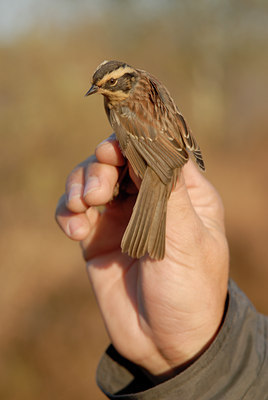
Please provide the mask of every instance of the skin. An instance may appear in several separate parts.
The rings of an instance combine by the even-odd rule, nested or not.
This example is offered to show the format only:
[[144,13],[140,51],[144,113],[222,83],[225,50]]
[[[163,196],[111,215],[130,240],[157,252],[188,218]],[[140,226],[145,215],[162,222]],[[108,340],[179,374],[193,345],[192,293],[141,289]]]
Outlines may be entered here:
[[[214,188],[199,171],[191,160],[185,165],[168,202],[166,234],[166,254],[164,259],[160,261],[151,260],[147,255],[138,260],[121,253],[120,243],[135,201],[135,186],[130,187],[130,194],[123,199],[115,199],[110,203],[121,168],[126,162],[121,153],[115,138],[112,136],[97,147],[94,155],[75,168],[67,178],[65,194],[60,198],[56,212],[56,220],[63,231],[68,237],[81,243],[89,277],[109,336],[114,346],[121,355],[145,369],[156,381],[173,375],[190,364],[203,353],[216,336],[222,322],[227,291],[229,256],[224,226],[224,211],[220,197]],[[130,168],[130,175],[135,185],[139,188],[139,181]],[[105,210],[101,213],[94,207],[106,204]]]

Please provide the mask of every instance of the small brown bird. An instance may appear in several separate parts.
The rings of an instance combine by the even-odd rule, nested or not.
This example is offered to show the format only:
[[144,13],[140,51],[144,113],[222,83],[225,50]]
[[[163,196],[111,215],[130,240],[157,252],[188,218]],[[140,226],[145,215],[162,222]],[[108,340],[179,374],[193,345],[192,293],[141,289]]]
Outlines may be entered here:
[[110,123],[115,132],[123,154],[129,161],[134,171],[142,180],[140,188],[132,214],[121,243],[122,251],[134,258],[139,258],[148,253],[151,258],[160,260],[164,258],[165,252],[165,239],[167,202],[177,179],[180,170],[189,158],[187,150],[192,152],[199,167],[205,171],[205,167],[200,149],[182,115],[165,87],[152,75],[142,70],[134,68],[124,62],[114,61],[105,61],[97,67],[93,75],[91,87],[86,96],[96,93],[104,95],[104,105]]

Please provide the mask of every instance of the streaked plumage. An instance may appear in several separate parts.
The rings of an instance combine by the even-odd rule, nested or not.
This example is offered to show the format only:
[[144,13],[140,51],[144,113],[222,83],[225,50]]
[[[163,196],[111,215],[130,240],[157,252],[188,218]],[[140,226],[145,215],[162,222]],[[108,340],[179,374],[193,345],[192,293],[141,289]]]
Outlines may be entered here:
[[135,172],[142,180],[138,196],[132,214],[121,243],[122,251],[127,253],[134,258],[139,258],[148,253],[153,259],[162,259],[165,254],[165,235],[167,202],[172,189],[176,183],[179,171],[188,160],[189,156],[188,151],[192,152],[199,167],[204,171],[205,168],[201,152],[189,128],[166,88],[154,77],[145,71],[133,68],[126,63],[115,61],[104,61],[96,70],[92,79],[92,85],[86,96],[97,92],[104,95],[104,103],[106,112],[111,125],[115,132],[124,156],[128,159]]

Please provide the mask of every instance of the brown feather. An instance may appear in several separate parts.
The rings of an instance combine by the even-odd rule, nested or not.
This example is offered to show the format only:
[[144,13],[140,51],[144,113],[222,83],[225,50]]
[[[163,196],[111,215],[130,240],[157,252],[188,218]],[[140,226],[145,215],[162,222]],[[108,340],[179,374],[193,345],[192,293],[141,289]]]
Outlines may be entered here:
[[127,253],[134,258],[139,258],[143,256],[148,252],[155,259],[163,259],[165,252],[165,232],[167,200],[169,196],[168,192],[169,188],[159,180],[153,170],[149,167],[148,167],[144,176],[132,214],[121,243],[122,251]]
[[[152,258],[163,259],[165,252],[165,238],[167,203],[172,189],[175,185],[180,170],[189,158],[188,151],[193,153],[196,161],[201,169],[205,169],[201,151],[190,129],[168,91],[155,77],[142,70],[135,69],[124,63],[111,60],[100,65],[93,76],[93,82],[104,96],[105,109],[110,123],[114,130],[122,151],[129,161],[135,172],[142,180],[141,185],[132,214],[121,243],[122,251],[128,253],[131,257],[139,258],[148,253]],[[117,87],[114,81],[119,82]]]

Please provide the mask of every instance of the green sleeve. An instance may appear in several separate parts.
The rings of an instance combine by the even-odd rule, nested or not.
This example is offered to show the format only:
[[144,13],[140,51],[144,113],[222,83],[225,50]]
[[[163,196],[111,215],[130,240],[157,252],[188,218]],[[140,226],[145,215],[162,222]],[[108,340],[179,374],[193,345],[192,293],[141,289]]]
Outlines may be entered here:
[[97,383],[109,399],[178,400],[218,400],[222,399],[235,400],[268,400],[268,356],[267,352],[268,336],[268,319],[257,312],[248,299],[231,280],[229,286],[229,296],[225,320],[216,338],[207,350],[188,368],[174,377],[154,386],[138,366],[120,356],[111,345],[107,350],[99,364],[97,372]]

